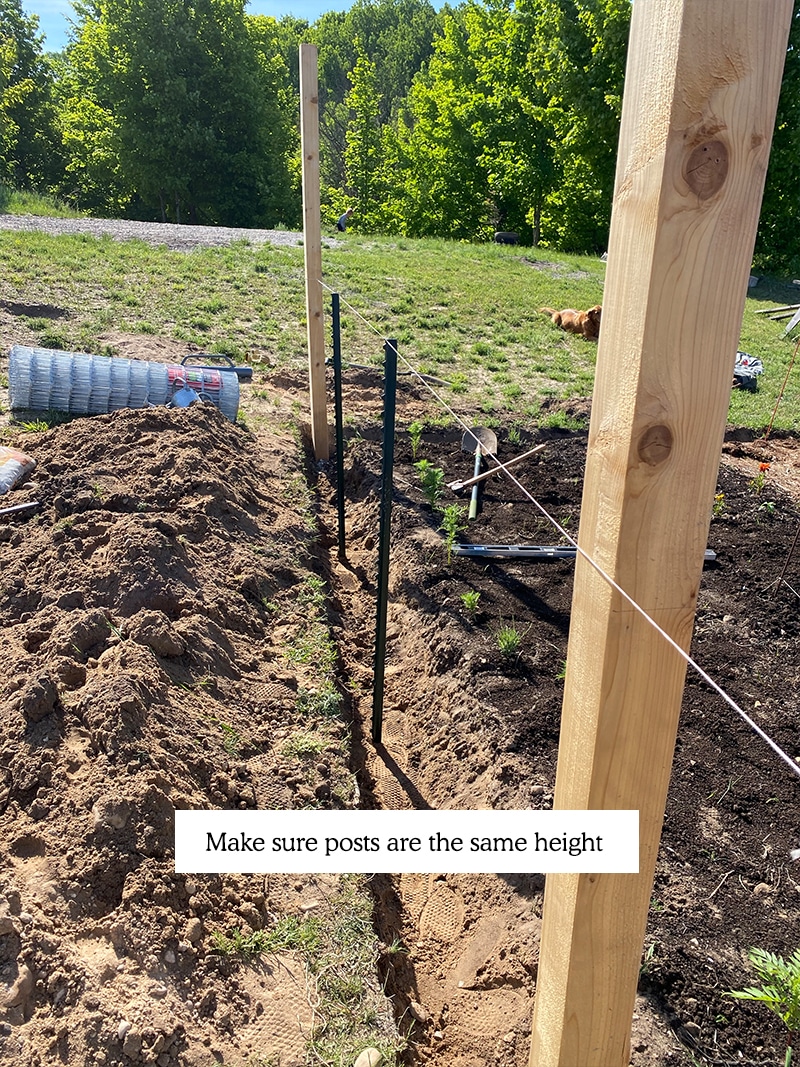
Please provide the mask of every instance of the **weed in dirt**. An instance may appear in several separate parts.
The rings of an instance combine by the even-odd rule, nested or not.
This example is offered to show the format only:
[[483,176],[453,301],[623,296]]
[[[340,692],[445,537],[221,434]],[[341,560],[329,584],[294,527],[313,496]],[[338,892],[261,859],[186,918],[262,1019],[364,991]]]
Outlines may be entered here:
[[712,507],[712,518],[720,518],[725,512],[726,508],[725,496],[723,492],[719,492],[715,495]]
[[298,731],[287,739],[282,748],[281,753],[284,758],[296,758],[302,760],[306,760],[320,754],[327,746],[328,740],[320,735],[314,733]]
[[516,447],[520,445],[521,441],[522,428],[519,423],[514,423],[509,430],[507,437],[509,444],[510,444]]
[[288,915],[281,918],[271,930],[256,930],[245,933],[239,928],[233,928],[224,933],[220,931],[213,931],[211,935],[211,951],[224,956],[235,956],[248,963],[252,963],[266,954],[284,951],[317,952],[320,942],[319,930],[320,920],[311,916],[301,920]]
[[640,966],[640,976],[645,976],[651,973],[654,969],[657,962],[657,954],[658,942],[651,941],[644,952],[642,962]]
[[37,433],[47,431],[50,427],[44,419],[37,419],[19,423],[19,428],[26,433]]
[[212,716],[212,722],[219,726],[223,738],[222,743],[224,751],[232,758],[236,758],[239,756],[243,742],[241,737],[237,730],[232,725]]
[[423,493],[430,506],[435,509],[443,492],[444,478],[443,468],[435,467],[430,461],[422,459],[413,464],[419,475]]
[[776,512],[777,506],[774,501],[763,501],[758,508],[759,517],[758,521],[771,521],[774,517]]
[[126,641],[126,636],[123,631],[112,623],[110,619],[106,618],[106,622],[110,630],[120,641]]
[[736,999],[760,1002],[781,1020],[787,1028],[788,1036],[785,1067],[791,1067],[794,1037],[800,1033],[800,948],[787,959],[759,948],[752,948],[748,954],[748,958],[762,984],[736,991],[729,991],[724,995]]
[[332,682],[325,682],[321,688],[316,691],[312,691],[305,689],[300,689],[298,693],[297,702],[298,709],[305,715],[313,717],[332,718],[338,717],[341,711],[341,696]]

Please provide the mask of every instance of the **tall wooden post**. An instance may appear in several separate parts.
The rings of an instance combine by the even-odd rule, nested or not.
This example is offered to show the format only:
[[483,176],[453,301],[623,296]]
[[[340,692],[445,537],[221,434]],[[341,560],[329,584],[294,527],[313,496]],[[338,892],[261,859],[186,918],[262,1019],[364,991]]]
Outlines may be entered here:
[[[643,0],[634,4],[603,312],[578,544],[682,647],[689,647],[747,284],[792,9],[792,0]],[[640,873],[636,875],[550,875],[547,879],[530,1063],[535,1067],[628,1067],[632,1014],[685,675],[683,660],[580,555],[577,562],[555,800],[558,809],[640,809]]]
[[316,459],[327,459],[329,455],[329,439],[325,374],[323,304],[321,280],[322,271],[321,242],[319,132],[318,57],[316,45],[300,44],[301,135],[306,300],[312,442]]

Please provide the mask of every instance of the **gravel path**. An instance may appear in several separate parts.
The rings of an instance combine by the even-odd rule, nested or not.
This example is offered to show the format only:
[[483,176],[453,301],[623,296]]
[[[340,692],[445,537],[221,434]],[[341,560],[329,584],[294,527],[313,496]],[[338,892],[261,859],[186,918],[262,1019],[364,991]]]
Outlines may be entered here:
[[288,231],[166,224],[154,222],[85,218],[63,218],[22,215],[0,214],[0,229],[19,231],[39,231],[54,235],[86,233],[95,236],[108,235],[117,240],[140,240],[155,246],[165,246],[170,249],[186,251],[199,247],[220,246],[237,241],[246,241],[252,244],[298,245],[302,243],[302,234]]

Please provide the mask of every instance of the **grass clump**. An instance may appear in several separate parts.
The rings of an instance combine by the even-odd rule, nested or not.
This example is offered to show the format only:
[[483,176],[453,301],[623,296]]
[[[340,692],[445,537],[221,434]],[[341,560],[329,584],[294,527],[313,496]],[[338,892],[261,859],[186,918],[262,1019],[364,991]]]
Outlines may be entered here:
[[306,917],[301,920],[291,916],[282,916],[271,930],[253,930],[246,933],[237,927],[224,932],[216,931],[211,933],[212,951],[222,956],[235,956],[247,963],[252,963],[264,955],[284,951],[317,952],[320,945],[320,919],[313,917]]
[[496,634],[496,638],[497,646],[504,658],[511,659],[517,656],[520,650],[523,634],[513,623],[502,623]]

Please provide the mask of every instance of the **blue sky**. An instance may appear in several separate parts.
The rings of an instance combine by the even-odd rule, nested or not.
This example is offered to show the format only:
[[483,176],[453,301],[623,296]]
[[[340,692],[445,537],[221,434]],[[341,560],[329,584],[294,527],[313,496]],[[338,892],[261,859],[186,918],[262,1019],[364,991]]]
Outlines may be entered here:
[[[67,43],[68,21],[75,14],[70,0],[23,0],[22,7],[25,13],[38,15],[39,21],[39,31],[46,36],[45,49],[55,51],[59,50]],[[352,4],[353,0],[250,0],[247,9],[249,14],[258,14],[271,15],[277,18],[288,13],[313,23],[324,11],[337,10],[347,10]]]

